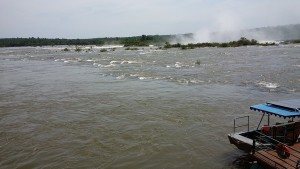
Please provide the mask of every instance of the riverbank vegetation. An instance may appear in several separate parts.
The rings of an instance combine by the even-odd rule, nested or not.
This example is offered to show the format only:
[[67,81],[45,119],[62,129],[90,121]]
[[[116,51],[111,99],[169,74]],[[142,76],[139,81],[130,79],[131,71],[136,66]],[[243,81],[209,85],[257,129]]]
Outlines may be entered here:
[[249,46],[257,45],[262,46],[271,46],[276,44],[274,43],[259,43],[255,40],[254,39],[250,40],[244,37],[242,37],[237,41],[233,41],[225,43],[215,43],[217,42],[211,43],[195,43],[197,44],[190,43],[186,45],[178,43],[176,44],[171,44],[168,42],[165,43],[164,47],[165,49],[172,48],[181,48],[182,50],[198,48],[205,47],[232,47]]
[[107,45],[124,45],[125,47],[136,46],[136,47],[154,45],[162,45],[166,42],[169,41],[177,35],[141,35],[143,36],[125,37],[114,37],[110,38],[108,37],[104,38],[82,39],[63,39],[55,38],[57,39],[37,38],[32,37],[30,38],[6,38],[0,39],[0,47],[12,47],[33,46],[33,47],[40,46],[46,46],[67,45],[75,45],[79,46],[94,45],[100,46]]
[[[183,34],[181,35],[146,35],[130,37],[115,37],[111,38],[107,37],[105,38],[83,39],[58,39],[35,38],[34,37],[28,38],[8,38],[0,39],[0,47],[11,47],[34,46],[32,47],[41,46],[45,46],[68,45],[81,46],[94,45],[98,46],[109,45],[122,45],[125,47],[143,47],[151,45],[160,46],[164,49],[173,48],[179,48],[183,50],[187,49],[191,49],[205,47],[231,47],[248,46],[255,45],[266,46],[275,45],[275,43],[258,43],[255,39],[249,40],[243,37],[238,40],[224,43],[211,42],[201,43],[180,44],[180,43],[171,44],[170,42],[179,41],[182,39],[193,39],[193,34]],[[292,41],[286,41],[281,43],[299,43],[300,40],[294,40]],[[75,50],[80,52],[80,49]]]
[[0,39],[0,47],[14,47],[31,46],[35,46],[33,47],[40,46],[47,46],[66,45],[78,45],[76,46],[83,45],[104,45],[104,41],[101,39],[57,39],[59,38],[55,39],[37,38],[32,37],[30,38],[8,38]]

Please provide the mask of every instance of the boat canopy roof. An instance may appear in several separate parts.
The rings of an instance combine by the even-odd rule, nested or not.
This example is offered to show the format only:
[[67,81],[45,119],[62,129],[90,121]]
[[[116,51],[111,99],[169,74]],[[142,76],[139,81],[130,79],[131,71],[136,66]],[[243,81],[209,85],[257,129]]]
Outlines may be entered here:
[[289,118],[300,117],[300,99],[295,99],[293,100],[289,100],[273,102],[268,102],[264,104],[260,104],[256,105],[250,107],[251,110],[257,111],[273,115],[285,118]]

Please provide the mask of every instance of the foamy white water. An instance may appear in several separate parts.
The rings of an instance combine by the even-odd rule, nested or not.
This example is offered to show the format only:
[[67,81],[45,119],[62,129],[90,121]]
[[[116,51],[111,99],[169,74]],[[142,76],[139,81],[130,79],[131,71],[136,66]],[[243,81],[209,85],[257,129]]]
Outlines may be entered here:
[[280,85],[276,83],[265,82],[263,81],[258,83],[258,84],[262,86],[267,88],[274,89],[278,88]]

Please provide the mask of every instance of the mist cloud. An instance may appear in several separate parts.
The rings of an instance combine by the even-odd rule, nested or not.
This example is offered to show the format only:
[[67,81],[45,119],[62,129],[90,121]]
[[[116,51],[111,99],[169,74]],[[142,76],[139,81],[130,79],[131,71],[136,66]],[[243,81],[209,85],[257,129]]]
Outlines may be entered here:
[[29,37],[64,38],[84,38],[103,37],[132,36],[146,34],[168,34],[197,33],[197,38],[204,40],[209,40],[208,32],[220,32],[260,27],[300,23],[300,12],[299,8],[300,4],[300,0],[245,0],[241,1],[237,0],[189,0],[176,2],[173,0],[145,0],[141,1],[135,0],[63,0],[0,0],[0,37]]

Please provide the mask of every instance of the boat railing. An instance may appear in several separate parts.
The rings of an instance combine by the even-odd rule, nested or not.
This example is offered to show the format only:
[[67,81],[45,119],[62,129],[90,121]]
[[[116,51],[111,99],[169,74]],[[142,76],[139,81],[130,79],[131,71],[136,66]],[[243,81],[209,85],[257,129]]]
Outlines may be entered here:
[[[256,136],[253,140],[252,150],[252,154],[256,154],[255,153],[259,154],[259,155],[264,158],[259,158],[262,160],[266,163],[271,164],[277,168],[292,168],[299,169],[300,167],[300,151],[297,149],[273,138],[258,131],[254,131],[256,132]],[[283,154],[286,157],[282,157]]]
[[[237,128],[246,127],[247,125],[247,130],[249,133],[249,116],[240,116],[242,117],[238,117],[234,119],[234,130],[233,128],[234,132],[235,133]],[[247,119],[246,123],[245,121],[246,124],[243,123],[241,124],[237,122],[242,120],[243,119]]]

